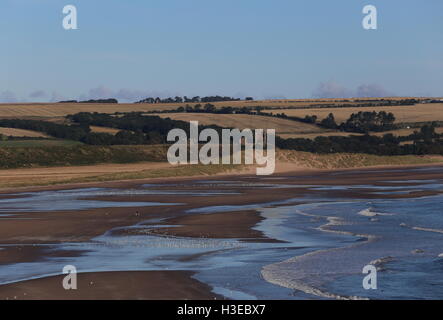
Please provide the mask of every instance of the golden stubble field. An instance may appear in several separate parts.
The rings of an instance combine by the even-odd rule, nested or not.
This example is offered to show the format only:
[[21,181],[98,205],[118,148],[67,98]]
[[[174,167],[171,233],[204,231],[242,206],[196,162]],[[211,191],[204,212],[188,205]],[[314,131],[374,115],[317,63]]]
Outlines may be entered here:
[[316,115],[319,120],[326,118],[329,113],[333,113],[337,123],[340,123],[347,120],[352,113],[356,113],[360,111],[365,112],[370,112],[374,111],[378,112],[382,111],[391,112],[396,116],[396,123],[427,122],[428,121],[443,121],[443,103],[434,103],[432,104],[418,104],[411,106],[385,106],[375,107],[329,108],[296,109],[266,110],[262,112],[273,113],[284,113],[288,116],[304,117],[307,115]]
[[104,113],[127,112],[138,111],[143,112],[147,112],[155,110],[167,110],[176,108],[169,105],[128,104],[100,104],[66,103],[60,104],[54,103],[56,104],[0,104],[0,118],[51,118],[64,117],[67,115],[82,112],[95,112]]
[[217,114],[195,113],[169,113],[165,114],[157,114],[164,118],[170,118],[174,120],[189,121],[197,121],[202,125],[216,125],[227,128],[250,129],[275,129],[277,134],[324,133],[326,130],[314,125],[290,120],[264,116],[241,114]]
[[[46,118],[63,117],[67,115],[82,112],[100,112],[104,113],[127,112],[147,112],[169,110],[173,110],[188,103],[156,104],[138,104],[128,103],[114,104],[84,103],[34,103],[22,104],[18,103],[16,104],[0,104],[0,118],[27,118],[31,117],[40,118]],[[246,101],[234,101],[218,102],[212,103],[218,108],[227,106],[240,107],[251,107],[262,106],[278,108],[293,107],[305,107],[315,105],[326,105],[337,104],[344,105],[358,102],[354,99],[293,99],[291,100],[268,100]],[[399,98],[385,98],[385,100],[396,100],[407,99],[398,97]],[[375,101],[380,99],[372,98],[365,99],[365,101]],[[196,103],[189,103],[193,107]],[[305,110],[300,111],[305,115]]]
[[[364,134],[358,133],[349,132],[333,131],[326,131],[328,132],[308,133],[302,133],[282,134],[278,135],[284,139],[293,138],[297,138],[314,139],[317,137],[322,136],[326,137],[331,136],[348,136],[355,135],[359,136]],[[380,132],[372,132],[369,134],[376,136],[382,137],[386,134],[392,134],[396,136],[408,136],[412,134],[416,131],[420,132],[420,128],[412,128],[408,129],[400,129],[388,131]],[[441,134],[443,133],[443,127],[438,127],[434,129],[436,133]],[[412,142],[407,142],[410,143]]]
[[0,134],[7,136],[20,137],[42,138],[47,138],[48,136],[40,132],[28,130],[12,128],[6,128],[0,127]]
[[101,133],[106,133],[114,135],[120,131],[119,129],[112,128],[108,127],[90,126],[90,128],[92,132]]

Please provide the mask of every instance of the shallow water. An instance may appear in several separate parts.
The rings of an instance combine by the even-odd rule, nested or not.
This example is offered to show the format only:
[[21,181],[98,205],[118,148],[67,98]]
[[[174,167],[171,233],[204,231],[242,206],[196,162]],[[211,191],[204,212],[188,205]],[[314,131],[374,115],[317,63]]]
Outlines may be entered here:
[[157,191],[131,190],[117,190],[101,188],[85,188],[83,189],[51,191],[32,192],[15,194],[11,194],[11,196],[22,196],[18,198],[4,199],[0,199],[0,212],[37,212],[60,211],[81,210],[112,207],[130,207],[153,206],[162,206],[179,205],[176,203],[143,202],[124,202],[110,201],[88,200],[87,198],[102,196],[117,196],[147,194],[158,194]]
[[[325,297],[332,296],[348,297],[353,296],[382,299],[388,298],[415,299],[425,298],[420,294],[425,291],[427,298],[443,299],[443,288],[429,283],[425,280],[433,279],[440,284],[443,278],[441,266],[443,260],[437,256],[443,251],[443,233],[443,218],[441,207],[443,195],[412,199],[390,200],[365,200],[347,203],[342,202],[322,204],[309,208],[303,208],[297,213],[320,217],[333,217],[340,219],[338,224],[327,229],[338,236],[340,245],[338,249],[320,251],[266,267],[264,268],[265,278],[270,281],[288,287],[313,292],[317,289],[321,290],[320,295]],[[364,277],[362,273],[363,267],[378,259],[389,257],[394,261],[383,266],[385,270],[379,273],[379,290],[367,291],[363,289],[362,282]],[[424,269],[420,274],[416,272],[417,264],[409,261],[416,261],[435,265],[437,267]],[[378,213],[375,219],[358,214],[369,208],[373,212]],[[353,237],[354,241],[345,243],[343,237]],[[409,279],[403,283],[398,279]],[[432,228],[433,231],[422,231]]]

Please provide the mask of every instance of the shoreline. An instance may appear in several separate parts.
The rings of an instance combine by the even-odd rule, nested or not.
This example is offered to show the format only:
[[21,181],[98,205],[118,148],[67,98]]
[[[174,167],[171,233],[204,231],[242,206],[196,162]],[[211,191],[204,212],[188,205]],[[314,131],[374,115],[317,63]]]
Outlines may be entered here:
[[[206,175],[172,176],[145,178],[124,179],[120,180],[77,182],[58,183],[45,185],[32,185],[13,187],[0,187],[0,196],[7,194],[42,191],[61,190],[95,187],[109,187],[107,188],[133,186],[148,183],[162,183],[174,181],[185,181],[202,179],[223,178],[234,178],[252,176],[256,168],[242,168],[235,170]],[[385,170],[394,169],[404,169],[402,170],[432,167],[443,167],[443,162],[438,162],[434,163],[414,164],[388,165],[382,165],[366,166],[347,168],[324,169],[316,168],[308,168],[296,166],[292,163],[288,164],[288,168],[277,168],[275,173],[270,176],[262,176],[265,178],[277,177],[282,174],[289,175],[312,175],[324,173],[331,173],[355,171]],[[49,168],[39,168],[19,169],[20,170],[51,169],[66,169],[71,167],[51,167]],[[0,172],[0,177],[2,172],[18,169],[3,169]]]

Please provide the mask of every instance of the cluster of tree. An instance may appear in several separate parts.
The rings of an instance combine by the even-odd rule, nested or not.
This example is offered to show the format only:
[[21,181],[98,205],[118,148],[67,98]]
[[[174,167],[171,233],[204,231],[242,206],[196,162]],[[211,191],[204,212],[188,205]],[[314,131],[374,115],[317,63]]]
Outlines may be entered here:
[[427,100],[421,102],[423,103],[442,103],[443,101],[443,99],[431,99]]
[[[203,97],[197,96],[190,98],[186,96],[182,97],[178,96],[174,97],[170,97],[162,99],[158,97],[154,98],[155,97],[149,97],[135,103],[147,103],[151,104],[170,103],[207,103],[212,102],[235,101],[240,101],[240,99],[226,96],[220,96],[209,96]],[[253,97],[248,97],[247,100],[253,100]]]
[[336,122],[333,114],[331,113],[324,119],[320,123],[321,126],[326,128],[333,129],[338,129],[342,131],[350,132],[363,133],[367,133],[371,131],[378,132],[387,131],[395,129],[395,118],[394,114],[390,112],[388,113],[384,111],[378,112],[361,112],[352,114],[347,121],[339,125],[338,126]]
[[76,100],[64,100],[62,101],[57,102],[59,103],[78,103],[78,101]]
[[205,113],[226,114],[232,114],[236,113],[245,114],[254,114],[249,108],[245,107],[235,107],[225,106],[220,108],[216,108],[216,106],[210,103],[203,104],[197,104],[193,106],[187,105],[184,107],[180,107],[174,110],[163,111],[166,113],[184,112],[191,113]]
[[[188,104],[184,106],[181,106],[175,109],[163,110],[155,110],[145,113],[179,113],[183,112],[192,113],[205,113],[228,114],[249,114],[271,116],[275,116],[271,113],[262,113],[261,111],[266,108],[258,106],[252,107],[239,107],[225,106],[217,108],[216,106],[210,103],[203,104],[199,103],[192,106]],[[277,116],[287,117],[283,114]]]
[[16,128],[20,129],[31,130],[41,132],[56,138],[80,141],[86,137],[90,133],[90,129],[88,126],[76,125],[71,126],[44,121],[38,120],[9,119],[2,119],[0,122],[0,127]]
[[397,100],[392,99],[388,99],[380,98],[382,99],[374,100],[370,100],[358,99],[353,101],[358,102],[364,102],[372,104],[372,106],[390,106],[409,105],[414,105],[421,102],[421,100],[419,99],[414,98],[396,99]]
[[304,122],[309,123],[316,124],[318,117],[315,115],[309,116],[311,115],[306,115],[304,119]]
[[355,114],[353,113],[347,121],[340,126],[343,131],[365,133],[372,131],[378,132],[392,130],[396,127],[394,127],[395,118],[394,114],[390,112],[388,113],[384,111],[377,112],[373,111],[374,112],[359,112]]
[[323,108],[321,109],[336,108],[366,108],[370,107],[397,106],[411,106],[424,101],[417,99],[405,99],[397,100],[381,99],[376,100],[343,100],[335,101],[335,103],[325,104],[326,103],[318,104],[314,104],[315,101],[309,100],[304,101],[302,100],[297,101],[301,103],[303,102],[307,105],[293,106],[259,106],[263,110],[296,109],[316,109]]
[[94,103],[113,104],[117,104],[118,102],[118,100],[113,98],[108,98],[110,99],[92,99],[83,101],[71,100],[61,101],[58,103]]
[[438,139],[443,135],[438,134],[435,130],[438,124],[434,123],[430,123],[432,124],[427,124],[423,125],[420,129],[420,131],[416,131],[410,135],[408,136],[402,136],[396,137],[397,140],[400,144],[400,142],[409,141],[422,141],[425,143],[432,143],[439,140]]
[[[165,119],[157,116],[145,116],[138,112],[127,113],[119,116],[115,116],[102,113],[92,113],[82,112],[77,114],[66,116],[69,120],[83,127],[98,126],[115,128],[120,130],[115,136],[95,133],[90,134],[88,139],[84,140],[85,143],[99,145],[117,145],[156,144],[167,143],[167,136],[170,130],[175,129],[182,129],[189,133],[190,122],[173,120],[169,118]],[[216,126],[199,126],[202,128],[213,128],[217,130],[221,130],[221,128]]]
[[323,127],[330,129],[337,129],[338,127],[337,123],[336,123],[334,115],[331,113],[329,113],[329,114],[325,119],[321,120],[320,125]]
[[405,122],[397,123],[395,127],[397,128],[395,129],[405,129],[418,128],[418,129],[425,125],[431,125],[435,127],[443,127],[443,121],[425,121],[421,122]]
[[[30,130],[41,132],[56,138],[77,141],[92,145],[125,145],[148,144],[160,144],[166,141],[165,137],[153,129],[153,130],[145,132],[141,131],[120,131],[115,135],[106,133],[92,132],[88,124],[81,122],[71,125],[59,124],[45,121],[35,120],[9,119],[0,120],[0,127],[6,127]],[[161,124],[162,119],[157,117],[158,119],[153,119],[152,122],[156,122]],[[151,118],[157,118],[155,117],[148,117]]]
[[[408,137],[397,137],[391,134],[386,134],[382,137],[368,135],[358,136],[336,136],[326,137],[320,136],[314,139],[294,138],[288,139],[276,138],[276,145],[278,148],[318,153],[361,153],[381,155],[401,155],[414,154],[418,155],[429,154],[443,154],[443,135],[436,134],[434,126],[425,125],[421,130]],[[399,144],[406,139],[413,140],[412,144]]]

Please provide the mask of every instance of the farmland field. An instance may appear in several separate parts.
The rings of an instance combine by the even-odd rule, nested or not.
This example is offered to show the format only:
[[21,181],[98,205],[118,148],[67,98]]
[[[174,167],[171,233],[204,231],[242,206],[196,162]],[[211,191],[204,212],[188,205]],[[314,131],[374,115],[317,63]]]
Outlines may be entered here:
[[28,130],[12,128],[6,128],[0,127],[0,134],[7,136],[20,137],[42,138],[44,138],[48,137],[48,136],[40,132]]
[[283,109],[274,111],[272,110],[265,110],[262,112],[273,113],[284,113],[288,116],[304,117],[307,115],[316,115],[319,120],[323,119],[328,116],[329,113],[333,113],[337,123],[340,123],[347,120],[352,113],[356,113],[360,111],[366,112],[370,112],[374,111],[378,112],[382,111],[391,112],[396,116],[396,123],[402,123],[434,121],[443,121],[443,103],[436,103],[434,104],[419,104],[411,106],[391,106],[369,107],[361,108],[357,107],[347,108],[323,108],[301,109]]
[[[280,134],[279,136],[285,139],[290,138],[299,138],[314,139],[319,136],[344,136],[359,135],[363,135],[360,133],[347,132],[333,131],[325,131],[327,132],[311,133],[307,133],[285,134]],[[408,136],[414,133],[414,131],[420,131],[420,128],[412,128],[408,129],[400,129],[388,131],[380,132],[372,132],[369,134],[376,136],[382,137],[386,134],[392,134],[396,136]],[[438,127],[434,129],[436,133],[441,134],[443,133],[443,127]]]
[[0,118],[27,118],[31,117],[42,118],[46,118],[63,117],[70,114],[74,114],[80,112],[96,112],[105,113],[126,112],[139,111],[144,112],[156,110],[164,110],[175,109],[177,106],[155,104],[156,105],[146,104],[97,104],[75,103],[64,103],[62,104],[0,104]]
[[[409,129],[401,129],[383,132],[377,132],[371,133],[372,135],[381,136],[385,135],[390,133],[397,136],[407,136],[414,133],[416,131],[420,132],[420,128],[411,128]],[[441,134],[443,133],[443,127],[438,127],[434,129],[436,133]]]
[[165,114],[157,114],[164,118],[170,118],[174,120],[189,121],[199,121],[200,124],[205,125],[217,125],[221,127],[243,129],[247,128],[254,129],[275,129],[277,134],[318,133],[328,132],[328,131],[317,126],[301,122],[278,118],[264,116],[241,114],[219,114],[197,113],[169,113]]
[[[142,112],[147,112],[169,110],[173,110],[181,106],[184,106],[188,103],[155,104],[133,104],[129,103],[113,104],[87,103],[44,103],[22,104],[0,104],[0,118],[20,118],[29,117],[46,118],[63,117],[67,115],[82,112],[100,112],[104,113],[127,112],[137,111]],[[278,108],[293,107],[308,107],[312,105],[325,105],[338,104],[342,105],[359,103],[358,100],[349,99],[345,100],[341,99],[299,99],[297,100],[268,100],[246,101],[236,101],[216,102],[212,103],[218,108],[227,106],[238,107],[252,107],[261,106]],[[403,98],[387,98],[384,100],[399,100]],[[375,101],[378,99],[365,99],[365,101]],[[192,107],[196,103],[189,103]],[[302,110],[303,115],[307,110]]]
[[102,133],[106,133],[114,135],[120,131],[119,129],[112,128],[108,127],[92,126],[90,126],[91,131],[93,132]]

